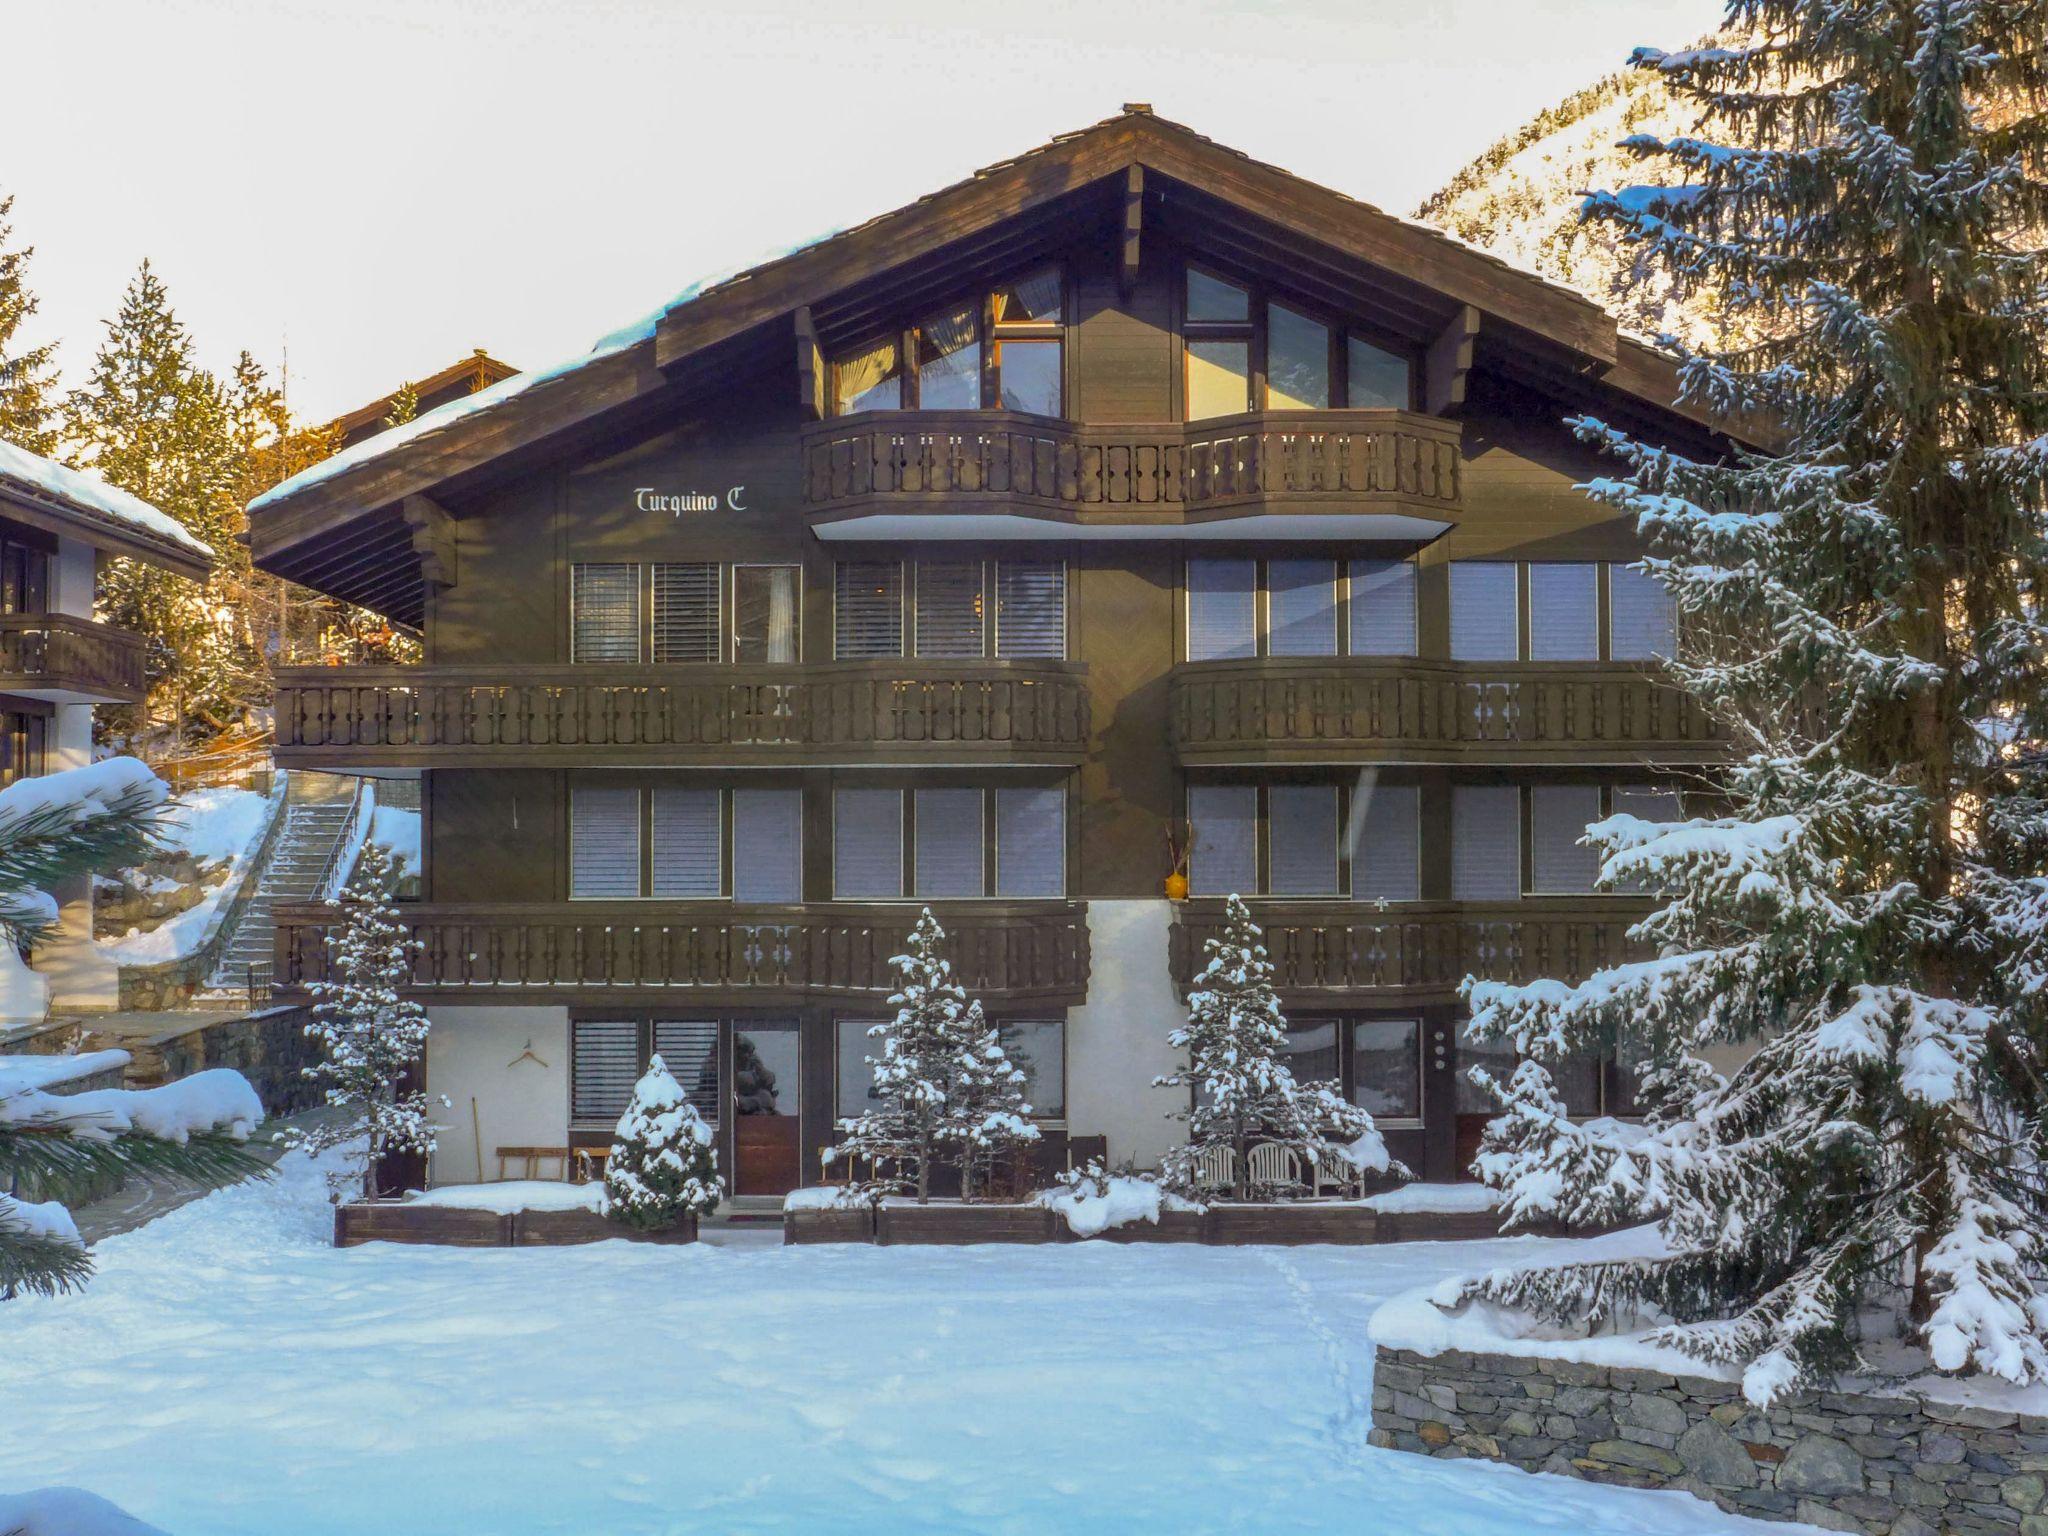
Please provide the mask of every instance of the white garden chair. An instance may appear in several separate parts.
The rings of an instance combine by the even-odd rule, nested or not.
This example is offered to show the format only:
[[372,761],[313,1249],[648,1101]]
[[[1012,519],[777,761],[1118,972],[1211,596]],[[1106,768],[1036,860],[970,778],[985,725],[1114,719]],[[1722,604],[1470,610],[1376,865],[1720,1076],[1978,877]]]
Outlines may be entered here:
[[1253,1185],[1278,1189],[1302,1184],[1300,1160],[1291,1148],[1275,1143],[1258,1143],[1250,1149],[1248,1157],[1249,1178]]
[[1227,1146],[1212,1146],[1199,1154],[1194,1167],[1195,1184],[1199,1190],[1208,1192],[1229,1191],[1234,1189],[1236,1181],[1236,1161],[1233,1149]]
[[1319,1152],[1315,1162],[1315,1186],[1318,1197],[1328,1190],[1333,1190],[1338,1196],[1348,1198],[1361,1194],[1363,1189],[1363,1174],[1357,1167],[1332,1149],[1326,1148]]

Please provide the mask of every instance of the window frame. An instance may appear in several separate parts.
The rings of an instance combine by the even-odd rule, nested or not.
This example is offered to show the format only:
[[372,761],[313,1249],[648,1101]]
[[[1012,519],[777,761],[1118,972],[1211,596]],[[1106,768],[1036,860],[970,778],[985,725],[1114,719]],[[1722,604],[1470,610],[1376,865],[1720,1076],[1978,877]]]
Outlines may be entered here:
[[1340,1093],[1347,1103],[1356,1104],[1357,1076],[1356,1026],[1363,1024],[1409,1024],[1413,1031],[1416,1071],[1415,1100],[1417,1108],[1416,1116],[1383,1117],[1372,1110],[1375,1125],[1384,1130],[1416,1131],[1424,1129],[1427,1121],[1427,1052],[1424,1038],[1427,1022],[1420,1013],[1383,1014],[1378,1012],[1313,1009],[1288,1016],[1288,1033],[1329,1024],[1335,1031],[1337,1063],[1336,1079]]
[[[1618,656],[1615,651],[1614,602],[1614,571],[1638,564],[1637,558],[1618,560],[1600,558],[1539,561],[1482,557],[1450,562],[1446,568],[1449,573],[1466,566],[1485,565],[1512,567],[1514,573],[1516,649],[1514,657],[1469,661],[1469,666],[1504,665],[1512,661],[1551,667],[1606,665],[1659,667],[1665,660],[1657,656]],[[1594,575],[1596,656],[1579,658],[1545,658],[1536,656],[1535,569],[1546,566],[1591,566]],[[1456,577],[1446,574],[1447,630],[1455,636],[1456,616]],[[1671,635],[1674,651],[1679,643],[1679,616],[1672,612]]]
[[[626,775],[598,769],[579,785],[581,775],[572,773],[566,787],[562,876],[563,900],[570,903],[629,902],[692,906],[715,902],[733,905],[733,857],[734,851],[733,790],[738,787],[771,787],[749,783],[737,784],[727,778],[708,784],[665,775]],[[653,894],[654,793],[659,789],[707,790],[717,796],[716,818],[719,889],[715,895],[679,896]],[[638,840],[638,895],[577,895],[575,888],[575,821],[574,798],[580,789],[627,790],[636,796],[636,833]],[[802,872],[804,825],[801,799],[799,803],[799,868]]]
[[[1077,825],[1074,775],[1067,773],[1052,777],[920,774],[914,777],[857,772],[836,777],[829,787],[831,868],[828,883],[833,900],[885,905],[920,905],[930,903],[1008,902],[1018,903],[1071,901],[1075,867],[1074,846]],[[917,893],[918,843],[917,791],[970,790],[979,796],[981,890],[975,895],[927,895]],[[882,790],[899,796],[898,896],[840,896],[838,879],[839,796],[841,790]],[[1048,789],[1060,796],[1060,892],[1054,895],[1016,896],[1001,894],[1001,839],[998,797],[1002,789]]]
[[[804,613],[807,583],[805,566],[801,560],[756,560],[727,562],[725,583],[728,614],[722,627],[724,652],[735,665],[777,666],[802,664],[804,657]],[[739,572],[751,569],[771,570],[788,568],[796,573],[795,600],[795,657],[790,663],[764,662],[739,662],[739,609],[738,592]]]
[[[1177,664],[1196,664],[1193,659],[1193,585],[1190,567],[1198,561],[1249,561],[1253,564],[1252,605],[1253,651],[1249,657],[1209,658],[1223,664],[1265,659],[1302,662],[1360,659],[1415,660],[1419,644],[1413,638],[1408,653],[1362,652],[1353,649],[1354,564],[1366,563],[1403,564],[1410,566],[1411,600],[1416,600],[1413,629],[1420,630],[1419,575],[1412,555],[1385,557],[1322,552],[1322,546],[1304,543],[1303,548],[1275,555],[1242,553],[1226,548],[1183,553],[1178,576],[1179,631]],[[1333,651],[1315,653],[1276,653],[1273,648],[1271,565],[1274,561],[1317,561],[1332,565],[1332,613],[1335,631]]]
[[[987,1014],[987,1021],[1001,1031],[1014,1024],[1050,1024],[1058,1027],[1060,1038],[1060,1111],[1056,1114],[1042,1113],[1034,1101],[1031,1122],[1053,1129],[1064,1129],[1069,1123],[1067,1109],[1071,1077],[1069,1063],[1071,1043],[1069,1009],[1036,1010],[1026,1009],[1020,1011]],[[843,1101],[842,1054],[842,1035],[847,1026],[861,1026],[863,1047],[868,1038],[865,1028],[887,1021],[885,1017],[856,1010],[834,1011],[830,1019],[832,1117],[835,1122],[865,1112],[870,1106],[864,1102],[850,1107]]]
[[[827,362],[829,403],[833,418],[924,411],[919,367],[925,328],[920,318],[954,307],[971,308],[975,316],[972,344],[978,349],[978,406],[937,409],[1002,410],[1000,353],[1003,340],[1058,344],[1059,414],[1040,419],[1071,420],[1074,290],[1067,264],[1054,260],[1028,266],[1011,277],[984,284],[975,298],[972,290],[956,291],[953,297],[917,306],[903,323],[866,332],[860,343],[837,350]],[[840,409],[840,369],[849,361],[884,344],[894,345],[897,359],[900,406],[848,411]],[[999,289],[1017,286],[1048,271],[1057,274],[1061,304],[1059,320],[997,321],[994,316],[995,296]]]
[[[1284,410],[1291,414],[1316,414],[1313,408],[1273,406],[1270,387],[1270,307],[1277,305],[1324,328],[1328,334],[1327,383],[1329,404],[1320,410],[1386,410],[1390,407],[1350,407],[1349,342],[1352,337],[1407,365],[1408,395],[1406,405],[1390,408],[1419,412],[1422,348],[1366,322],[1332,310],[1329,306],[1305,298],[1281,285],[1236,273],[1202,260],[1183,260],[1173,308],[1178,327],[1180,419],[1189,422],[1225,421],[1232,415]],[[1194,418],[1189,413],[1188,347],[1198,341],[1243,341],[1247,350],[1247,403],[1241,412]],[[1193,272],[1246,293],[1247,313],[1244,321],[1194,320],[1189,315],[1187,274]]]
[[[1415,788],[1415,897],[1385,898],[1356,895],[1356,852],[1350,837],[1357,785],[1355,772],[1341,777],[1310,772],[1282,773],[1253,778],[1243,774],[1203,775],[1183,784],[1181,795],[1181,822],[1187,829],[1191,861],[1195,835],[1188,791],[1205,788],[1251,789],[1254,793],[1253,834],[1254,890],[1237,892],[1243,900],[1282,903],[1378,904],[1383,900],[1391,910],[1428,901],[1423,892],[1423,827],[1425,818],[1420,789],[1423,781],[1402,776],[1392,787]],[[1271,789],[1277,788],[1324,788],[1334,793],[1337,890],[1325,894],[1281,892],[1272,889]],[[1198,899],[1221,899],[1222,892],[1195,893]]]

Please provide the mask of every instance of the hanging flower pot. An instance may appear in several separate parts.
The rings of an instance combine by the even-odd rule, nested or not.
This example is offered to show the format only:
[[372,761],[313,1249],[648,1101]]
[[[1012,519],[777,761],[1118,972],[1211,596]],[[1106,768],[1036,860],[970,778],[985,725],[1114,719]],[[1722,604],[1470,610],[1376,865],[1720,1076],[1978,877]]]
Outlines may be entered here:
[[1189,883],[1186,875],[1176,870],[1165,877],[1163,884],[1165,896],[1169,901],[1178,902],[1185,901],[1189,894]]

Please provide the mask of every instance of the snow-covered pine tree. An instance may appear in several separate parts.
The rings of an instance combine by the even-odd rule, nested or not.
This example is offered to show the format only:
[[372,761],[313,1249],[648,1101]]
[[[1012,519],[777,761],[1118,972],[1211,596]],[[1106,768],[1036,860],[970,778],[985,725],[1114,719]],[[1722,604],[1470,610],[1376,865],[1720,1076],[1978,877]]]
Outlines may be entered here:
[[54,419],[56,401],[55,342],[30,347],[20,335],[21,325],[37,311],[38,301],[26,282],[26,267],[35,249],[11,245],[13,196],[0,197],[0,440],[48,458],[56,452],[57,442]]
[[899,1010],[891,1021],[870,1027],[869,1035],[881,1042],[881,1055],[868,1057],[877,1103],[861,1115],[839,1122],[840,1137],[828,1157],[867,1162],[874,1188],[913,1192],[920,1203],[928,1202],[933,1164],[950,1139],[949,1092],[959,1070],[963,1018],[968,1004],[964,990],[952,979],[950,963],[943,958],[944,930],[926,907],[909,936],[905,953],[890,960],[898,976],[898,989],[889,999]]
[[350,1148],[347,1170],[329,1179],[337,1203],[354,1186],[366,1199],[397,1192],[378,1188],[380,1164],[391,1154],[431,1154],[437,1128],[428,1117],[434,1100],[413,1085],[424,1060],[430,1023],[419,1003],[402,995],[420,948],[390,898],[394,872],[383,846],[366,840],[344,892],[329,904],[341,920],[325,934],[332,979],[310,984],[316,1000],[305,1032],[322,1046],[323,1060],[303,1070],[307,1078],[326,1083],[325,1102],[344,1113],[333,1122],[286,1134],[286,1144],[314,1152],[339,1145]]
[[717,1172],[713,1134],[657,1053],[636,1085],[631,1102],[617,1124],[604,1175],[604,1214],[642,1231],[673,1227],[683,1217],[709,1215],[724,1197],[724,1186]]
[[[1661,955],[1575,985],[1472,986],[1475,1025],[1545,1059],[1621,1043],[1667,1075],[1662,1124],[1640,1147],[1596,1154],[1661,1205],[1669,1258],[1584,1265],[1479,1286],[1488,1297],[1570,1320],[1654,1308],[1671,1321],[1652,1335],[1692,1355],[1743,1367],[1746,1396],[1760,1404],[1854,1362],[1871,1313],[1924,1347],[1936,1370],[2048,1381],[2048,1143],[2048,627],[2048,265],[2048,117],[2041,114],[2045,30],[2038,0],[1931,0],[1908,6],[1733,0],[1726,15],[1739,45],[1635,57],[1701,113],[1696,136],[1628,142],[1675,172],[1672,185],[1594,195],[1587,215],[1612,221],[1689,295],[1711,289],[1758,344],[1686,359],[1687,393],[1718,411],[1781,424],[1773,450],[1700,463],[1583,419],[1579,435],[1619,456],[1631,473],[1592,492],[1637,517],[1687,636],[1676,675],[1732,728],[1745,754],[1726,776],[1727,814],[1666,826],[1618,816],[1591,828],[1608,879],[1675,891],[1637,933]],[[1711,1046],[1756,1043],[1756,1053],[1722,1082],[1704,1067]]]
[[1244,902],[1234,894],[1228,899],[1224,936],[1205,941],[1206,962],[1189,989],[1189,1021],[1168,1034],[1169,1043],[1188,1052],[1188,1064],[1155,1080],[1155,1086],[1189,1088],[1193,1104],[1170,1115],[1189,1125],[1189,1141],[1162,1161],[1169,1183],[1192,1188],[1197,1165],[1204,1151],[1225,1146],[1233,1152],[1235,1199],[1251,1197],[1249,1150],[1256,1143],[1275,1143],[1289,1148],[1310,1166],[1325,1151],[1334,1151],[1358,1167],[1407,1177],[1407,1170],[1391,1160],[1368,1111],[1345,1100],[1335,1082],[1298,1083],[1280,1056],[1287,1030],[1261,934]]
[[1031,1107],[1022,1094],[1026,1075],[1010,1059],[1001,1042],[998,1027],[984,1017],[979,1001],[971,1002],[958,1023],[955,1068],[948,1097],[946,1138],[959,1160],[963,1199],[972,1200],[979,1194],[992,1193],[996,1169],[1041,1136],[1030,1119]]

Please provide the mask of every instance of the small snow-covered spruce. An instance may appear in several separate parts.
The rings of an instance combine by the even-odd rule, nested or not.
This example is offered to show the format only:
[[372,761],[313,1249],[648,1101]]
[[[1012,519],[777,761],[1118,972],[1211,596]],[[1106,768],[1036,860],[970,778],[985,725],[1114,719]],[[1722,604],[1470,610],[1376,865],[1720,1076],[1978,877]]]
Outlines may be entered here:
[[432,1153],[437,1128],[430,1119],[430,1106],[448,1104],[411,1086],[424,1060],[430,1022],[418,1002],[402,995],[420,947],[392,901],[393,869],[383,846],[366,841],[343,893],[328,904],[341,918],[325,935],[331,980],[313,982],[309,989],[316,1000],[305,1032],[322,1046],[322,1060],[303,1070],[306,1077],[326,1084],[325,1102],[344,1113],[329,1123],[283,1133],[285,1144],[312,1152],[338,1146],[350,1148],[345,1169],[330,1176],[331,1193],[338,1203],[352,1189],[369,1199],[396,1192],[379,1188],[381,1164],[391,1155]]
[[639,1230],[670,1228],[683,1218],[711,1214],[723,1198],[725,1188],[718,1174],[711,1128],[704,1122],[658,1053],[635,1086],[632,1100],[618,1122],[605,1169],[603,1209],[606,1216]]
[[1392,1160],[1368,1111],[1347,1101],[1333,1082],[1298,1083],[1280,1056],[1287,1030],[1260,933],[1243,901],[1234,895],[1228,899],[1224,936],[1206,941],[1206,962],[1190,988],[1188,1022],[1168,1034],[1169,1043],[1188,1052],[1187,1064],[1154,1080],[1156,1086],[1190,1088],[1194,1102],[1169,1116],[1189,1124],[1189,1141],[1162,1160],[1162,1171],[1174,1188],[1194,1189],[1203,1153],[1222,1147],[1231,1150],[1236,1200],[1253,1196],[1248,1154],[1254,1145],[1271,1142],[1290,1149],[1310,1168],[1321,1155],[1335,1155],[1363,1170],[1408,1177],[1408,1170]]
[[1030,1119],[1031,1107],[1023,1096],[1024,1072],[1011,1062],[1001,1043],[997,1026],[985,1019],[979,1001],[970,1003],[958,1021],[956,1058],[948,1098],[946,1136],[960,1165],[963,1200],[996,1193],[997,1175],[1041,1136]]
[[[1771,449],[1713,457],[1650,446],[1591,418],[1575,430],[1628,469],[1588,491],[1636,518],[1652,552],[1643,564],[1673,592],[1686,641],[1673,672],[1732,732],[1743,754],[1725,774],[1725,814],[1662,826],[1619,815],[1588,828],[1609,884],[1672,892],[1634,933],[1660,957],[1567,985],[1470,986],[1475,1027],[1543,1060],[1616,1048],[1695,1091],[1635,1147],[1606,1145],[1551,1114],[1519,1164],[1629,1186],[1659,1209],[1668,1257],[1592,1264],[1478,1285],[1476,1294],[1568,1322],[1661,1316],[1656,1340],[1743,1371],[1746,1396],[1761,1404],[1855,1364],[1873,1326],[1919,1344],[1937,1371],[2048,1382],[2048,725],[2048,208],[2048,117],[1992,106],[2039,95],[2041,10],[2028,0],[1873,7],[1735,0],[1726,16],[1743,45],[1680,54],[1638,53],[1701,119],[1696,135],[1627,141],[1673,185],[1593,195],[1585,213],[1615,226],[1686,295],[1717,293],[1735,330],[1765,340],[1686,358],[1680,376],[1694,404],[1775,424]],[[1762,1041],[1754,1055],[1718,1082],[1702,1066],[1713,1049]],[[1531,1089],[1511,1107],[1532,1125],[1547,1109]]]

